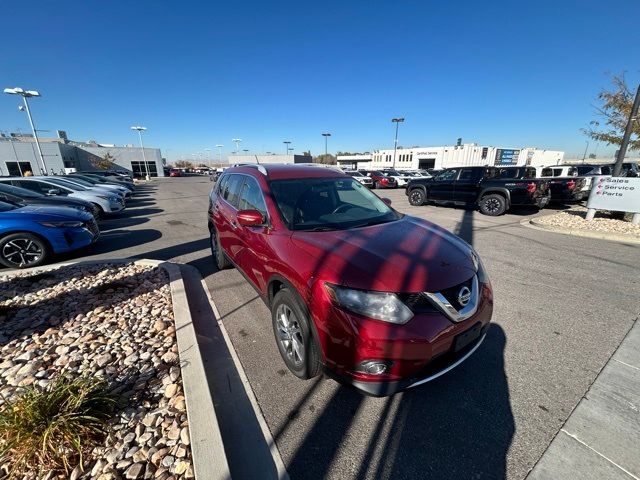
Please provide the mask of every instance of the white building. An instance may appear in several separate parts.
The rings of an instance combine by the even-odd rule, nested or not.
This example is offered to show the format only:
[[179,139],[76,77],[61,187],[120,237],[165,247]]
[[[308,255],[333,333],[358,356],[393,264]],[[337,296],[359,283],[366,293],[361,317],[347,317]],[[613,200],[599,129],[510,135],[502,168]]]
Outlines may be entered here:
[[530,147],[524,148],[506,148],[480,145],[473,143],[456,146],[397,148],[394,165],[394,149],[376,150],[370,155],[346,155],[337,157],[337,164],[344,168],[361,168],[375,170],[394,167],[398,170],[437,169],[464,166],[504,165],[556,165],[562,162],[564,157],[564,152],[538,149]]

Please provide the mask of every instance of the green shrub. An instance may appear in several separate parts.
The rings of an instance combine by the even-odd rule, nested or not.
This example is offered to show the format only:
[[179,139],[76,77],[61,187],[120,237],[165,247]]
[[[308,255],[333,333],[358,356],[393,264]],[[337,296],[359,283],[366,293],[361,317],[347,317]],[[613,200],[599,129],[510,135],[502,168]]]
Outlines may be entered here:
[[10,476],[25,474],[29,472],[38,473],[62,469],[68,473],[78,464],[82,464],[84,455],[104,439],[107,429],[107,422],[116,405],[115,399],[107,390],[106,382],[90,378],[70,378],[63,375],[43,389],[28,387],[18,396],[0,407],[0,463],[10,462]]

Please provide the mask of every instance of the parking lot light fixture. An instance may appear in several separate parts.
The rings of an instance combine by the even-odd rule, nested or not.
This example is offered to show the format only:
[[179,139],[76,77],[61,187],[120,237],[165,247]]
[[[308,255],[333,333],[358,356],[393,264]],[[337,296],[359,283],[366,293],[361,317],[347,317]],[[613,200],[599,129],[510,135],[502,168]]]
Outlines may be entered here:
[[216,146],[218,149],[218,163],[222,163],[221,160],[222,152],[221,150],[224,145],[220,144],[217,144]]
[[25,108],[33,134],[40,159],[41,165],[37,166],[41,169],[42,174],[47,175],[48,174],[44,158],[35,127],[27,99],[34,97],[41,97],[41,95],[38,91],[32,90],[25,90],[19,87],[15,87],[13,88],[5,88],[3,93],[14,95],[18,95],[22,96]]
[[150,176],[145,154],[143,141],[142,136],[142,131],[146,131],[147,129],[146,127],[140,126],[132,126],[131,129],[137,131],[139,136],[139,139],[142,151],[143,158],[143,162],[145,167],[146,176],[146,180],[149,181],[150,180]]
[[322,133],[322,137],[323,135],[325,139],[325,158],[327,157],[328,153],[328,137],[332,136],[331,135],[331,133]]
[[400,118],[392,118],[392,122],[396,124],[395,136],[394,147],[393,164],[392,168],[395,169],[396,157],[397,146],[398,140],[398,130],[399,124],[404,122],[405,119],[402,117],[398,117]]
[[290,148],[289,145],[293,142],[289,141],[283,141],[283,142],[286,146],[286,155],[290,154],[289,153]]
[[235,154],[238,154],[240,150],[239,146],[242,141],[242,139],[238,138],[234,138],[236,139],[232,139],[232,142],[234,142],[236,146]]

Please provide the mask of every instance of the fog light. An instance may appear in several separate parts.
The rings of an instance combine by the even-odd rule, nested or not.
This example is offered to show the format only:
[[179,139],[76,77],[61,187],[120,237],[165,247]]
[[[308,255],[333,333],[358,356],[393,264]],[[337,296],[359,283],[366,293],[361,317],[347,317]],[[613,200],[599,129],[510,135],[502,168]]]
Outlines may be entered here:
[[380,375],[386,373],[390,366],[391,366],[391,362],[387,362],[375,360],[370,360],[362,362],[355,367],[357,372],[365,373],[371,375]]

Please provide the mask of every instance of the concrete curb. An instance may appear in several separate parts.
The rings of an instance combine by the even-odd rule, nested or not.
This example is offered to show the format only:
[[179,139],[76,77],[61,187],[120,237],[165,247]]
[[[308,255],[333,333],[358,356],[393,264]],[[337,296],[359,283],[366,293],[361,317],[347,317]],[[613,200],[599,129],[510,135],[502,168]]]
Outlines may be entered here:
[[19,273],[32,273],[56,269],[61,267],[106,264],[126,264],[130,263],[163,268],[168,273],[171,292],[175,327],[181,367],[183,387],[189,422],[190,443],[194,473],[198,480],[227,480],[231,477],[212,397],[210,393],[204,367],[192,321],[191,314],[179,266],[170,262],[145,259],[134,260],[120,259],[67,262],[12,271],[0,274],[0,278],[4,276],[13,276]]
[[595,232],[587,230],[573,229],[551,226],[539,222],[537,219],[543,217],[537,217],[532,219],[525,219],[520,222],[521,225],[526,227],[549,232],[603,240],[629,244],[640,244],[640,239],[624,235],[601,232]]
[[527,476],[526,480],[542,480],[562,478],[582,478],[595,479],[606,478],[626,480],[640,478],[640,463],[637,456],[637,447],[640,442],[640,417],[635,403],[640,394],[640,320],[637,317],[618,347],[601,370]]
[[220,329],[235,366],[246,392],[265,440],[270,451],[277,471],[278,480],[289,480],[289,476],[279,451],[256,398],[248,379],[226,329],[221,319],[221,316],[212,298],[204,279],[201,279],[202,287],[205,292],[216,318],[217,323]]

